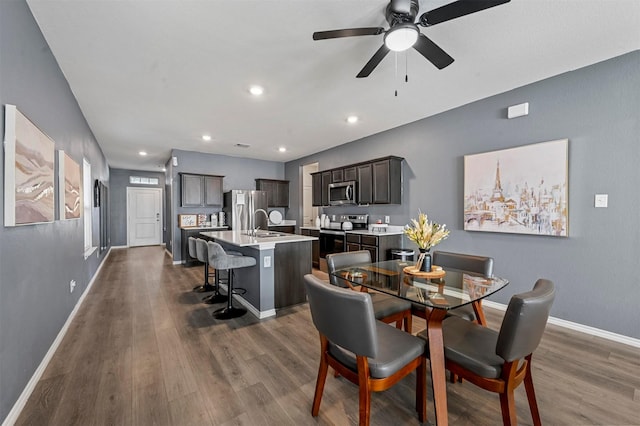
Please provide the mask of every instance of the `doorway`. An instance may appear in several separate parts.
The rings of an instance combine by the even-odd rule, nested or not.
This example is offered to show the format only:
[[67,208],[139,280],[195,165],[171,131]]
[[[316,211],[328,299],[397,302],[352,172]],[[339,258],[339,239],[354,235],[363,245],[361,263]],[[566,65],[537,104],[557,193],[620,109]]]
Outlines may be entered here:
[[127,187],[127,245],[130,247],[154,245],[160,245],[162,242],[162,188],[149,188]]
[[315,219],[318,215],[318,207],[314,207],[312,204],[312,180],[311,173],[318,172],[319,166],[317,162],[302,166],[302,215],[301,213],[302,222],[300,226],[315,226]]

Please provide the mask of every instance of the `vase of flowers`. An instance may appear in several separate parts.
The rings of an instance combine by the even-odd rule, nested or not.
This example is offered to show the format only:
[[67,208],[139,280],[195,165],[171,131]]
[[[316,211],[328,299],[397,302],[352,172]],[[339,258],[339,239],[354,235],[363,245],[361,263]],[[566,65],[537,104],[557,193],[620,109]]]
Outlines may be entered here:
[[428,215],[419,211],[418,219],[411,219],[411,224],[405,226],[404,232],[410,240],[417,244],[420,254],[416,266],[420,271],[431,272],[431,257],[429,252],[431,248],[438,244],[448,237],[450,231],[447,229],[445,224],[439,224],[428,220]]

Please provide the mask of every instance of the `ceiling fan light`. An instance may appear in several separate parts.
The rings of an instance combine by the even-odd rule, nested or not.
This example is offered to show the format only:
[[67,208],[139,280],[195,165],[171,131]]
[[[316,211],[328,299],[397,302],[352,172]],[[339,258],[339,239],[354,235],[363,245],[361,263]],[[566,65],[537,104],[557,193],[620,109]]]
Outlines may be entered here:
[[384,40],[386,47],[393,51],[399,52],[404,51],[412,47],[418,39],[419,31],[414,24],[403,24],[390,29],[385,35]]

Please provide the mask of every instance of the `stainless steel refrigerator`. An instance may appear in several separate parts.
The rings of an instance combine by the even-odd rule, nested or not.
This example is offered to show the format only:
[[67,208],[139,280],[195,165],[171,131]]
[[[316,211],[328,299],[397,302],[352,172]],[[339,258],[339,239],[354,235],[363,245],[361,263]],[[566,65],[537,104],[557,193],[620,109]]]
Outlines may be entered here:
[[265,191],[249,190],[232,190],[224,193],[223,206],[223,210],[226,215],[227,225],[233,230],[246,230],[258,228],[262,230],[268,230],[267,194]]

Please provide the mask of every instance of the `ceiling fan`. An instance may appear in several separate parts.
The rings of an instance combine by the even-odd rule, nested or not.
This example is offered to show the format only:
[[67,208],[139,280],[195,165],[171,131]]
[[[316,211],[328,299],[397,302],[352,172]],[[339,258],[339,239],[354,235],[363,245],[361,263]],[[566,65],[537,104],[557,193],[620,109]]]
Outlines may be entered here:
[[403,51],[412,47],[439,69],[443,69],[452,63],[454,59],[421,32],[417,26],[427,27],[509,2],[511,0],[458,0],[424,13],[416,20],[419,9],[418,0],[391,0],[385,11],[385,16],[390,27],[387,31],[381,27],[375,27],[355,28],[314,32],[312,40],[320,40],[356,36],[384,34],[383,44],[375,53],[358,74],[357,78],[367,77],[390,51]]

